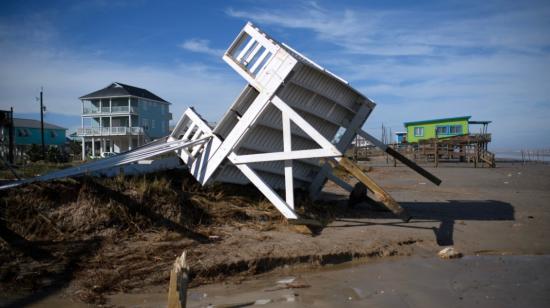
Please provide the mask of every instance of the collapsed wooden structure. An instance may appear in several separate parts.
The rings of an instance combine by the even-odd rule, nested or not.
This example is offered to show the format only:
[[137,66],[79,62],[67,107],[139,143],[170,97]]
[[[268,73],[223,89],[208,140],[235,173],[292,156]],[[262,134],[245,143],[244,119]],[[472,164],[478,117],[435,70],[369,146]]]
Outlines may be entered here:
[[[294,209],[294,190],[298,188],[308,191],[312,198],[317,198],[326,181],[330,180],[351,192],[354,188],[333,174],[332,169],[335,165],[341,166],[371,190],[380,202],[403,220],[408,221],[410,217],[402,207],[385,191],[357,166],[343,155],[357,133],[439,186],[440,180],[401,154],[362,130],[363,125],[375,106],[373,102],[353,88],[343,79],[328,71],[287,45],[278,42],[248,22],[225,53],[223,59],[246,80],[247,84],[216,126],[212,128],[192,107],[186,110],[170,135],[152,143],[119,155],[39,177],[20,181],[0,188],[12,187],[20,184],[82,174],[174,151],[188,167],[192,175],[203,185],[214,182],[246,184],[251,182],[288,220],[295,220],[299,218]],[[279,195],[278,191],[284,191],[284,196]]]

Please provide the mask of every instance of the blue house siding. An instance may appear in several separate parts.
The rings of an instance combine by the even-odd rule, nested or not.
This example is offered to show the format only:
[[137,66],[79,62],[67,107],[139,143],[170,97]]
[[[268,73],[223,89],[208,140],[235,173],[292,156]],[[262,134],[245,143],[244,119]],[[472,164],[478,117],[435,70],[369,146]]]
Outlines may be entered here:
[[[39,128],[15,127],[15,136],[14,140],[16,145],[22,145],[41,144],[41,129]],[[66,130],[62,129],[52,129],[44,128],[44,141],[46,145],[61,145],[65,143]]]
[[165,104],[140,98],[138,106],[139,110],[139,126],[142,126],[147,135],[152,138],[158,138],[166,136],[169,132],[168,127],[168,121],[169,123],[168,115],[169,111],[168,104]]

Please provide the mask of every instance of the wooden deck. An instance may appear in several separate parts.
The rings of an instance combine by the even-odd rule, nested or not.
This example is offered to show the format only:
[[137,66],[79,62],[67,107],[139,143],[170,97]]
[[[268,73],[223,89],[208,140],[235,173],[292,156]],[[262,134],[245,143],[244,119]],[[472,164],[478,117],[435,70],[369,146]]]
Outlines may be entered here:
[[[394,144],[389,146],[401,154],[417,162],[433,162],[435,167],[438,167],[440,162],[460,162],[469,163],[476,167],[496,167],[495,156],[492,152],[488,151],[488,145],[491,140],[491,134],[473,134],[443,138],[435,138],[415,143]],[[371,152],[365,147],[360,147],[353,150],[353,156],[354,160],[366,160]]]

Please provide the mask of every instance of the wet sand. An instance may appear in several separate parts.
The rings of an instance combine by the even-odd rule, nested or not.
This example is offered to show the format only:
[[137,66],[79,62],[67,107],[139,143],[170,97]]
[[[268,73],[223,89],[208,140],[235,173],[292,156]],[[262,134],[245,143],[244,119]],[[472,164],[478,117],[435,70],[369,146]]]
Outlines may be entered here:
[[[448,307],[547,307],[550,303],[550,256],[467,256],[461,259],[449,260],[416,257],[404,258],[400,257],[368,262],[361,264],[346,264],[327,267],[318,271],[282,269],[250,279],[238,284],[231,283],[225,284],[221,283],[203,286],[191,289],[188,294],[188,307],[246,307],[250,306],[271,307]],[[135,307],[166,307],[166,291],[161,287],[145,293],[131,294],[116,294],[109,297],[109,304],[116,306]],[[50,298],[38,303],[33,307],[86,307],[86,305],[73,302],[68,299]]]
[[[237,306],[249,303],[269,303],[264,307],[337,307],[341,306],[360,307],[547,307],[550,303],[550,256],[468,256],[462,259],[452,260],[442,260],[434,258],[401,258],[394,260],[379,261],[355,266],[338,267],[318,272],[305,273],[292,276],[279,275],[246,282],[240,285],[223,285],[219,284],[191,289],[189,307],[205,307],[211,304],[216,306],[220,305]],[[284,282],[292,281],[298,288],[286,289]]]

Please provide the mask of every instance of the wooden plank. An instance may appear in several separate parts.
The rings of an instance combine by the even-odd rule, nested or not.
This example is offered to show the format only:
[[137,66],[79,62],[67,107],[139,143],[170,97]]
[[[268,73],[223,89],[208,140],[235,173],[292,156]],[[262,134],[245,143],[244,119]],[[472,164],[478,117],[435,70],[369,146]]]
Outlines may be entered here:
[[[374,103],[367,99],[361,103],[362,105],[359,110],[354,117],[351,122],[344,134],[336,146],[340,151],[344,153],[349,145],[352,141],[356,134],[356,132],[364,123],[368,116],[369,116],[375,105]],[[317,199],[321,192],[322,188],[326,182],[327,178],[325,173],[330,172],[330,168],[331,168],[329,164],[324,164],[322,168],[322,172],[320,172],[316,175],[309,188],[310,196],[313,200]]]
[[170,278],[168,296],[168,308],[185,308],[187,299],[187,288],[189,281],[189,268],[186,262],[186,252],[184,251],[180,257],[176,258],[170,273]]
[[263,61],[269,54],[270,53],[268,49],[265,49],[264,51],[256,61],[250,69],[249,71],[254,74],[255,72],[259,67],[259,66]]
[[407,158],[400,153],[393,149],[389,147],[388,147],[386,151],[387,153],[395,158],[415,171],[436,185],[440,185],[442,181],[437,177]]
[[358,130],[357,134],[372,142],[376,146],[401,162],[429,180],[436,185],[440,185],[442,181],[438,178],[417,164],[390,147],[376,139],[376,138],[366,132],[362,130]]
[[[286,202],[290,207],[294,209],[294,198],[293,177],[293,173],[292,160],[285,160],[284,163],[285,185]],[[283,138],[284,148],[284,152],[289,153],[292,151],[291,140],[291,123],[288,114],[282,113]]]
[[274,96],[271,101],[274,106],[278,108],[281,112],[286,113],[291,120],[303,131],[307,134],[324,149],[331,152],[335,155],[342,155],[342,153],[328,140],[301,116],[289,106],[281,99],[277,96]]
[[245,164],[235,164],[234,160],[236,155],[233,151],[228,157],[229,160],[254,184],[274,206],[288,219],[297,219],[298,217],[293,208],[290,207],[271,187],[264,182],[252,168]]
[[244,56],[256,42],[254,39],[255,38],[251,38],[244,47],[236,58],[236,61],[241,62],[241,61]]
[[327,178],[329,180],[333,182],[338,185],[344,189],[349,192],[352,192],[353,188],[352,186],[334,174],[332,172],[330,169],[326,170],[322,169],[322,170]]
[[261,162],[276,161],[281,161],[302,159],[315,158],[330,157],[334,157],[341,156],[341,154],[333,153],[332,151],[325,149],[313,149],[309,150],[300,150],[289,152],[277,152],[254,154],[239,155],[235,157],[234,164],[244,164]]
[[354,176],[360,181],[367,186],[368,189],[371,190],[380,202],[397,216],[403,220],[403,221],[408,222],[411,218],[407,211],[398,204],[389,193],[388,193],[373,180],[362,171],[358,166],[348,159],[344,157],[337,159],[337,160],[340,165]]

